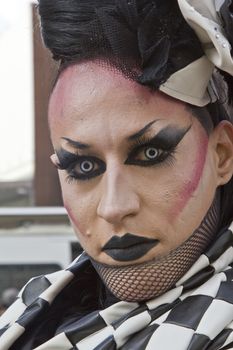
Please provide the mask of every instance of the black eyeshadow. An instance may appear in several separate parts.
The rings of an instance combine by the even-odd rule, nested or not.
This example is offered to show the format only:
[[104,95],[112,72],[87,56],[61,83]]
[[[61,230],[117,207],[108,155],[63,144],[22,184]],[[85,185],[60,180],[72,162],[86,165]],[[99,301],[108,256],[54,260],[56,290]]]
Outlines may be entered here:
[[65,170],[69,168],[71,165],[77,161],[77,155],[69,152],[62,148],[58,150],[57,149],[56,153],[59,160],[59,167],[61,170]]
[[179,129],[173,126],[167,126],[159,132],[156,136],[151,139],[152,144],[159,149],[168,150],[172,148],[176,147],[190,129],[191,127]]

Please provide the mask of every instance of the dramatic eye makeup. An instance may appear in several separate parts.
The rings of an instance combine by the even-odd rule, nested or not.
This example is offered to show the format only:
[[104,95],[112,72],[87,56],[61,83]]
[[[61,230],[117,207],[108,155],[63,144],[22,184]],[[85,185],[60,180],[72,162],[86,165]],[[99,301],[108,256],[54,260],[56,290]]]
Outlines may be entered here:
[[106,164],[100,159],[96,157],[90,156],[82,156],[67,151],[62,148],[56,152],[57,156],[59,160],[59,164],[56,166],[61,170],[65,170],[68,174],[67,181],[78,180],[88,180],[92,178],[100,175],[105,172],[106,168]]
[[[154,136],[150,136],[146,135],[148,131],[155,121],[153,121],[138,132],[128,137],[127,140],[129,144],[128,155],[125,161],[125,165],[131,165],[147,167],[173,159],[176,148],[185,135],[190,129],[192,125],[185,128],[179,128],[173,125],[169,125],[161,130]],[[56,166],[61,170],[66,170],[67,174],[67,181],[69,182],[73,180],[89,180],[103,174],[106,170],[106,164],[104,161],[97,157],[89,155],[82,155],[78,154],[79,149],[83,150],[91,148],[90,145],[71,140],[67,138],[61,138],[64,140],[71,146],[77,150],[77,153],[72,153],[62,148],[56,151],[59,162]]]
[[177,146],[191,127],[191,125],[186,128],[178,128],[174,126],[168,126],[163,129],[153,137],[149,137],[145,134],[140,135],[134,139],[132,144],[130,148],[129,156],[126,161],[125,164],[144,166],[149,166],[160,163],[173,157],[175,151]]

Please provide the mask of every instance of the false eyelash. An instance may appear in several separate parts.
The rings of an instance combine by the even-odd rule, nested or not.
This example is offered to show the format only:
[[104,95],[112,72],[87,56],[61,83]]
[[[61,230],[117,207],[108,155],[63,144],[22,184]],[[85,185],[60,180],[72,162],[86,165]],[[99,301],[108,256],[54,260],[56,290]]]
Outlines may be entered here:
[[[152,167],[158,165],[162,166],[163,165],[173,165],[175,160],[176,147],[174,145],[173,149],[168,150],[170,151],[165,151],[161,150],[162,153],[155,159],[153,160],[147,160],[133,159],[138,152],[139,154],[140,148],[143,149],[144,147],[148,147],[147,145],[145,146],[139,146],[139,149],[133,150],[130,157],[125,161],[125,164],[137,166],[150,167]],[[149,146],[151,145],[153,144],[149,144]],[[132,158],[132,154],[133,152],[133,156]]]
[[152,137],[149,137],[144,134],[139,137],[135,140],[133,142],[131,146],[130,147],[130,152],[135,153],[140,147],[145,146],[153,146],[159,149],[166,151],[170,151],[174,149],[178,145],[185,135],[190,129],[193,126],[191,125],[185,129],[179,129],[175,135],[173,132],[173,128],[169,127],[169,126],[164,129],[163,129],[156,135]]
[[[153,138],[149,138],[144,135],[143,136],[134,141],[130,148],[129,152],[129,156],[125,163],[126,164],[146,167],[150,167],[158,165],[173,165],[175,160],[175,156],[177,145],[173,145],[167,150],[160,149],[162,153],[157,159],[153,160],[136,160],[134,161],[129,159],[135,157],[140,150],[144,148],[149,146],[156,147],[156,145],[154,145]],[[85,158],[85,156],[79,156],[74,163],[70,164],[70,165],[66,170],[68,174],[65,181],[69,184],[73,183],[73,181],[87,181],[92,179],[100,175],[104,172],[103,169],[96,170],[94,173],[82,175],[78,174],[72,174],[73,170],[73,166],[78,163],[81,158]],[[99,165],[100,167],[100,161],[98,161]]]
[[[150,138],[143,134],[140,138],[136,139],[130,147],[129,150],[129,155],[126,162],[127,163],[130,158],[135,157],[136,154],[145,147],[154,147],[169,155],[169,153],[174,153],[174,152],[177,147],[177,143],[173,144],[170,145],[169,148],[164,149],[162,146],[158,148],[158,142],[154,141],[154,137]],[[154,164],[161,163],[159,162],[164,160],[162,156],[157,158],[157,161],[154,162]],[[142,165],[146,166],[146,163],[143,161],[138,161],[138,165]],[[148,162],[148,166],[153,165],[153,160],[152,162]]]
[[68,174],[65,179],[65,180],[68,184],[72,184],[73,182],[80,181],[87,181],[96,177],[98,175],[92,176],[94,175],[87,175],[87,174],[82,177],[81,176],[77,177],[73,175],[69,174]]
[[76,181],[78,180],[74,177],[68,174],[65,178],[65,180],[67,184],[71,184],[75,181]]
[[74,167],[79,164],[80,160],[80,159],[87,158],[83,156],[80,156],[78,160],[67,169],[66,170],[67,173],[66,180],[67,183],[71,183],[76,180],[79,181],[86,181],[96,177],[100,175],[105,172],[106,168],[106,167],[103,161],[99,160],[95,157],[88,157],[89,158],[90,158],[98,164],[98,169],[97,169],[89,174],[88,173],[84,174],[80,174],[74,170]]
[[77,158],[80,156],[77,154],[71,153],[66,151],[62,149],[63,150],[58,151],[57,154],[59,161],[59,169],[62,170],[66,170],[73,166],[77,160]]
[[174,147],[174,149],[170,151],[169,151],[167,156],[162,163],[161,161],[160,164],[160,165],[164,165],[173,166],[176,160],[175,156],[176,152],[176,147]]
[[153,138],[150,138],[145,135],[143,135],[139,138],[138,138],[135,140],[133,142],[130,146],[129,150],[129,154],[130,154],[135,150],[136,150],[140,147],[149,145],[153,145]]
[[65,180],[68,184],[72,184],[73,182],[82,181],[87,181],[92,179],[93,178],[95,177],[93,176],[84,175],[86,176],[84,177],[78,177],[68,174],[65,179]]

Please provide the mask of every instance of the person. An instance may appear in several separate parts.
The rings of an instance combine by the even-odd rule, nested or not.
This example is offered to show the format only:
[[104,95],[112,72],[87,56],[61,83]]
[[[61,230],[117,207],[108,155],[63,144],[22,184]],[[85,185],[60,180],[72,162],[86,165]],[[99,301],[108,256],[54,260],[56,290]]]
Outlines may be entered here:
[[202,350],[233,349],[233,223],[233,128],[231,115],[233,86],[233,8],[231,0],[209,1],[189,0],[39,0],[39,12],[44,43],[51,51],[55,60],[60,61],[60,68],[51,94],[48,115],[54,153],[50,158],[58,170],[64,203],[72,224],[84,251],[67,269],[51,274],[34,278],[22,289],[17,300],[0,319],[0,348],[15,350],[73,349],[86,350],[122,349],[127,350]]

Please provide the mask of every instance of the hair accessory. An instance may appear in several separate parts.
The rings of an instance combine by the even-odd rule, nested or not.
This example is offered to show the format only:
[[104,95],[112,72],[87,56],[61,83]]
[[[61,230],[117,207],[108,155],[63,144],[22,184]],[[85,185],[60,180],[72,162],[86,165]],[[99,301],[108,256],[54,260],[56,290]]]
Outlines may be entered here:
[[85,1],[81,0],[75,1],[71,0],[61,1],[39,0],[42,32],[45,44],[51,51],[54,58],[61,61],[61,70],[72,62],[100,60],[101,63],[113,66],[122,71],[125,76],[153,89],[158,89],[175,98],[197,106],[203,106],[216,101],[219,97],[216,93],[216,87],[213,79],[215,70],[219,70],[226,81],[230,91],[233,90],[233,61],[232,57],[233,33],[233,0],[106,0],[100,1],[92,0]]
[[221,71],[228,75],[233,75],[233,60],[232,56],[233,34],[233,7],[232,0],[207,0],[203,1],[191,0],[178,0],[179,6],[184,18],[197,35],[202,45],[205,55],[190,64],[181,70],[174,73],[159,89],[174,97],[198,106],[204,106],[210,102],[214,102],[217,98],[214,91],[212,79],[212,75],[216,67]]

